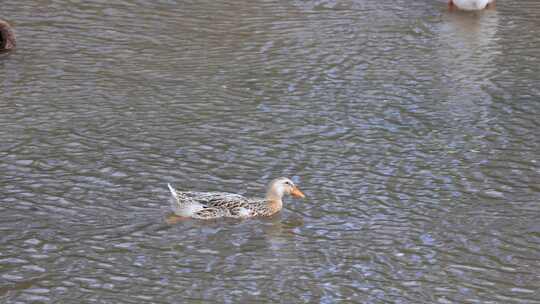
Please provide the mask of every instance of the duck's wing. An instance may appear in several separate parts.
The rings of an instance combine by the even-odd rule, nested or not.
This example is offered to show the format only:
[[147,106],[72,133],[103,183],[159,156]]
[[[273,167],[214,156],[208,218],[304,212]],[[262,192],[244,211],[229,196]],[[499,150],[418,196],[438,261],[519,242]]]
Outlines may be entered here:
[[206,205],[211,205],[212,201],[229,200],[227,199],[238,200],[245,199],[243,196],[236,194],[224,192],[205,192],[183,191],[179,191],[175,189],[168,183],[168,187],[174,199],[181,203],[187,202],[190,203],[198,203]]
[[242,199],[234,200],[230,200],[230,197],[227,197],[228,200],[217,199],[211,202],[211,206],[206,206],[202,209],[194,213],[193,217],[197,218],[206,219],[217,218],[222,217],[245,218],[259,215],[258,211],[263,207],[263,201],[256,200],[250,200],[240,196],[238,197]]
[[249,200],[243,196],[238,194],[223,192],[179,192],[178,194],[186,200],[189,201],[195,201],[202,205],[206,207],[213,207],[226,208],[230,205],[241,205],[248,202]]

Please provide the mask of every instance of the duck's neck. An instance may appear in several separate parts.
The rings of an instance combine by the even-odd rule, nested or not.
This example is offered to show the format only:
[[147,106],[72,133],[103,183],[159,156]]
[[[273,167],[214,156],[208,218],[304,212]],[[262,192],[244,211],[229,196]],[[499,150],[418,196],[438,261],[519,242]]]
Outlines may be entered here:
[[275,212],[280,211],[282,208],[283,204],[282,199],[283,193],[282,193],[276,189],[271,188],[267,193],[266,198],[268,202],[270,208]]
[[270,209],[271,209],[273,213],[277,212],[281,210],[283,206],[282,200],[280,199],[267,199],[268,201],[268,205]]

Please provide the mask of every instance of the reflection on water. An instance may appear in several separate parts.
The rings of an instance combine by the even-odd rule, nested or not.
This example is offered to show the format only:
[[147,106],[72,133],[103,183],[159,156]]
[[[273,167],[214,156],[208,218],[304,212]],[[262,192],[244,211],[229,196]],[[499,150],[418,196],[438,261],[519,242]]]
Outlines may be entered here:
[[[241,303],[353,302],[364,303],[536,303],[540,297],[539,159],[540,63],[537,14],[540,6],[536,1],[504,1],[494,10],[473,13],[449,12],[444,1],[313,1],[161,2],[134,1],[112,2],[37,1],[4,2],[1,12],[13,21],[19,38],[17,51],[0,57],[0,198],[0,303],[56,303],[83,299],[88,302]],[[276,176],[290,176],[304,187],[308,200],[286,200],[281,214],[265,219],[199,221],[171,216],[167,182],[186,190],[234,192],[250,196],[263,196],[266,183]]]
[[485,87],[492,85],[491,81],[492,77],[497,70],[495,58],[501,54],[496,35],[498,26],[498,14],[496,10],[485,10],[480,12],[450,12],[445,14],[438,34],[441,41],[439,54],[445,76],[445,88],[452,92],[447,92],[450,102],[457,105],[453,107],[451,112],[457,111],[463,113],[470,112],[471,104],[466,104],[472,102],[486,102],[491,100],[490,94],[485,91]]

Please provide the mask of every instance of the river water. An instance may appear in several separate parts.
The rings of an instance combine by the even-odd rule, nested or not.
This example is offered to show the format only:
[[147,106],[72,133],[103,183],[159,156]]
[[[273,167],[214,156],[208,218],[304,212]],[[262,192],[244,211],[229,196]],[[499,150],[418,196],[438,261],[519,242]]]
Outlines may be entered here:
[[[158,1],[126,0],[122,1],[31,0],[3,2],[0,16],[15,25],[19,49],[0,55],[0,303],[444,303],[540,303],[540,2],[533,0],[500,0],[496,9],[477,13],[449,12],[443,0],[253,1]],[[167,182],[186,190],[225,191],[260,197],[271,178],[288,175],[306,192],[306,200],[287,199],[280,215],[265,219],[201,221],[171,218]]]

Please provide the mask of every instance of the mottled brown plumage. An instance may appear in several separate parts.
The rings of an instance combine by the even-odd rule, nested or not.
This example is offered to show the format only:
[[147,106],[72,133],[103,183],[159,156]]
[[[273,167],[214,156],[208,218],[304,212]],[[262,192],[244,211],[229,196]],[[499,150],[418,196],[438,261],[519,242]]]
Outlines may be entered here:
[[172,209],[175,214],[179,216],[196,218],[201,219],[211,219],[223,217],[245,218],[259,216],[270,216],[278,212],[282,209],[282,199],[283,195],[288,194],[298,198],[303,198],[304,194],[294,184],[290,179],[284,178],[279,178],[274,180],[270,183],[266,198],[247,198],[237,194],[221,192],[183,192],[177,191],[169,185],[169,188],[173,197]]

